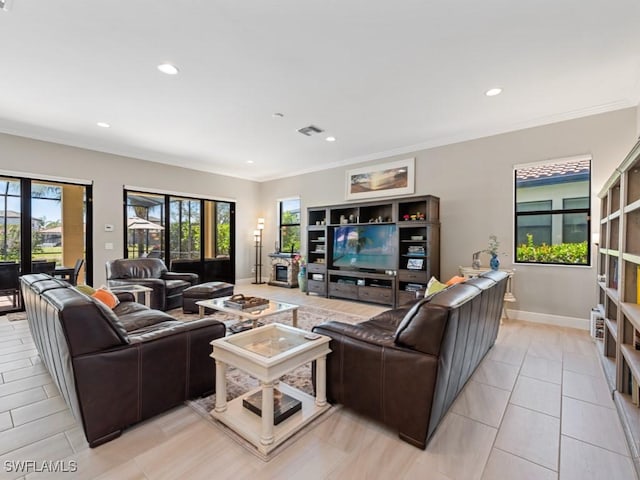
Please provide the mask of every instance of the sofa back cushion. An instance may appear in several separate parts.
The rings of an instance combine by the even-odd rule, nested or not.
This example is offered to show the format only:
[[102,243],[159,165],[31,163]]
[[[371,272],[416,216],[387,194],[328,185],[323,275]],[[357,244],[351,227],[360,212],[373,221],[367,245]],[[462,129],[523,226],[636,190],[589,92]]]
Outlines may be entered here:
[[113,311],[101,302],[78,292],[72,288],[50,290],[42,294],[42,298],[57,310],[57,315],[64,331],[72,357],[88,353],[115,347],[129,343],[128,336],[126,330]]
[[443,337],[451,310],[457,308],[478,294],[479,289],[462,284],[457,284],[417,302],[409,311],[400,323],[396,332],[395,343],[400,346],[437,356],[440,352]]
[[117,279],[140,278],[161,278],[163,274],[169,270],[161,259],[151,258],[140,258],[136,259],[120,259],[108,261],[106,265],[107,280]]

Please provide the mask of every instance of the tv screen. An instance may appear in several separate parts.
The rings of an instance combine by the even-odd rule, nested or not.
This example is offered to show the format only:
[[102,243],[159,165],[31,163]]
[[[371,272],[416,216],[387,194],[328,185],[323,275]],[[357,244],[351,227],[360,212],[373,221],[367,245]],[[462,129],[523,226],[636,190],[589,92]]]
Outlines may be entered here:
[[395,225],[379,224],[370,225],[352,225],[336,227],[334,231],[332,264],[334,268],[374,270],[379,271],[397,269],[397,234]]

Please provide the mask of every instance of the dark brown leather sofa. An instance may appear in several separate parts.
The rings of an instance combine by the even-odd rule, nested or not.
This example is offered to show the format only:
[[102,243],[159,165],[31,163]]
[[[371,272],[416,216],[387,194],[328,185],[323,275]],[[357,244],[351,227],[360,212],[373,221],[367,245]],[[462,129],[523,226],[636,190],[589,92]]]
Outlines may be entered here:
[[106,266],[106,276],[109,287],[132,285],[140,285],[152,288],[151,297],[151,308],[165,311],[182,306],[182,292],[187,288],[198,283],[198,275],[194,273],[181,273],[169,272],[165,264],[161,259],[153,258],[138,258],[136,259],[119,259],[107,261]]
[[316,326],[314,331],[331,337],[330,347],[332,352],[327,359],[327,395],[330,402],[339,403],[363,415],[381,422],[398,431],[400,438],[424,450],[439,423],[464,385],[495,341],[499,327],[507,278],[505,272],[488,272],[481,276],[450,287],[409,307],[386,311],[368,321],[354,325],[332,321]]
[[167,410],[189,399],[213,393],[215,386],[215,367],[210,355],[210,341],[226,335],[223,323],[209,319],[180,322],[162,311],[152,310],[134,301],[131,294],[118,294],[121,302],[112,310],[100,302],[80,292],[64,281],[54,279],[44,273],[21,276],[21,287],[28,321],[37,350],[75,418],[81,423],[90,446],[94,447],[119,436],[124,428]]

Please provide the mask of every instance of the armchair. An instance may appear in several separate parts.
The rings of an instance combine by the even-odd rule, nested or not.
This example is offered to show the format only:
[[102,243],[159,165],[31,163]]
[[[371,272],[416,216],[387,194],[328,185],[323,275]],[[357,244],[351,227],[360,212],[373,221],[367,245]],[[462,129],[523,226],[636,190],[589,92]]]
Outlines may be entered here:
[[182,306],[182,292],[187,288],[198,283],[198,275],[193,273],[179,273],[169,272],[163,260],[154,258],[140,258],[136,259],[121,259],[106,261],[106,275],[109,286],[142,285],[153,289],[151,296],[151,309],[168,310]]

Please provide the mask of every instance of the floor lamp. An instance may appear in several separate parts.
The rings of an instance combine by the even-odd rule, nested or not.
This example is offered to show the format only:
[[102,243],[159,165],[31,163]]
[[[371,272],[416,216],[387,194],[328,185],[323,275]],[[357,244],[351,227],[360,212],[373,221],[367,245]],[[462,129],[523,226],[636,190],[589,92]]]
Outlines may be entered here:
[[258,218],[257,228],[254,232],[255,252],[255,264],[254,268],[255,272],[255,279],[254,284],[265,284],[262,280],[262,245],[264,225],[264,218]]

